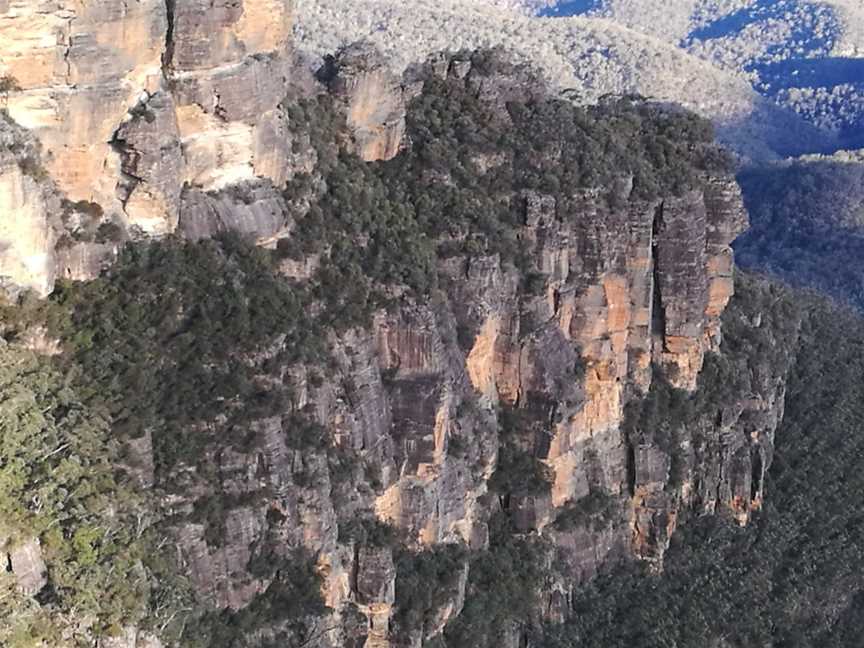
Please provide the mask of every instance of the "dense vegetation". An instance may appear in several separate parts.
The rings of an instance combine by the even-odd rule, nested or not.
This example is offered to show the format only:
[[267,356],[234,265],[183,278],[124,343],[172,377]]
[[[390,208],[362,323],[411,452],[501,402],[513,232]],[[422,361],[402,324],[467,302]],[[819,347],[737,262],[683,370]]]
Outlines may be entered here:
[[30,352],[4,346],[0,350],[0,540],[7,550],[38,538],[47,569],[48,584],[34,599],[15,590],[12,575],[3,572],[0,600],[0,644],[13,648],[37,645],[61,645],[61,638],[85,641],[94,634],[115,634],[125,625],[147,622],[162,625],[167,615],[158,607],[170,599],[172,604],[183,605],[184,590],[168,572],[163,573],[153,550],[159,538],[150,527],[152,502],[114,471],[119,459],[119,446],[109,427],[109,420],[88,408],[70,379]]
[[514,628],[524,629],[536,625],[541,609],[541,593],[549,573],[551,553],[548,544],[536,537],[527,537],[517,532],[508,516],[500,512],[490,519],[489,550],[475,553],[470,561],[465,603],[462,613],[446,627],[443,641],[445,646],[495,646],[510,635]]
[[86,284],[63,284],[52,297],[54,308],[66,314],[65,322],[57,324],[67,351],[65,362],[80,369],[82,393],[89,407],[110,417],[114,434],[131,439],[148,434],[152,435],[157,475],[168,475],[174,465],[195,459],[211,439],[207,423],[224,418],[222,443],[246,444],[250,421],[287,411],[286,389],[265,378],[286,362],[321,362],[325,356],[324,340],[307,313],[308,295],[279,278],[269,255],[230,235],[219,240],[189,244],[168,240],[145,246],[129,246],[109,274]]
[[864,200],[864,165],[860,162],[844,162],[827,159],[823,161],[799,162],[782,166],[759,168],[746,171],[739,176],[750,215],[751,227],[735,244],[739,264],[774,274],[794,285],[810,288],[832,296],[859,309],[864,308]]
[[[211,614],[177,575],[173,554],[164,552],[173,519],[157,508],[155,496],[183,488],[182,474],[190,465],[208,475],[206,448],[247,448],[255,439],[254,421],[274,414],[284,418],[288,446],[328,450],[323,431],[291,407],[282,380],[272,380],[286,363],[325,364],[324,337],[308,313],[309,295],[277,276],[274,256],[230,235],[219,240],[191,244],[170,240],[127,247],[110,273],[90,283],[60,285],[47,303],[25,296],[18,305],[4,305],[0,314],[3,335],[2,438],[0,457],[0,540],[14,544],[38,538],[48,569],[48,584],[34,601],[17,595],[0,599],[10,610],[21,609],[14,624],[0,624],[10,646],[33,646],[40,639],[60,646],[59,634],[80,633],[83,638],[117,633],[130,624],[153,628],[169,638],[184,631],[184,646],[242,646],[247,630],[277,619],[300,637],[305,632],[303,618],[321,614],[320,580],[308,555],[258,560],[258,576],[273,578],[271,586],[241,613]],[[205,523],[205,540],[216,546],[223,540],[225,510],[241,501],[213,485],[213,494],[196,501],[189,520]],[[33,344],[33,333],[60,339],[60,355],[39,359],[20,348]],[[152,466],[146,442],[143,452],[135,440],[145,437],[152,441]],[[79,628],[67,627],[79,617],[89,620]],[[141,489],[153,479],[158,490]]]
[[239,610],[205,611],[183,634],[183,645],[192,648],[278,648],[284,646],[302,646],[313,637],[316,629],[314,620],[328,611],[321,598],[321,577],[315,572],[313,557],[299,549],[287,559],[275,560],[264,568],[262,575],[276,574],[266,591],[259,594],[246,606]]

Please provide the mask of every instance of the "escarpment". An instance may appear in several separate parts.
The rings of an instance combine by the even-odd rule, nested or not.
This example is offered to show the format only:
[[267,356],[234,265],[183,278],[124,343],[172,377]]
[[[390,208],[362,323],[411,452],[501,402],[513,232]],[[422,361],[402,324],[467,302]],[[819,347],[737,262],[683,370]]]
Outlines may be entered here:
[[[783,378],[795,332],[764,344],[779,349],[764,366],[724,340],[723,313],[733,293],[732,241],[747,225],[740,194],[706,122],[670,107],[623,97],[585,110],[548,94],[536,75],[489,52],[434,58],[397,81],[361,46],[336,56],[304,91],[290,91],[290,4],[276,1],[128,3],[33,9],[13,0],[1,23],[17,54],[2,61],[24,88],[9,97],[9,115],[39,136],[46,173],[37,180],[22,171],[22,153],[1,167],[38,236],[10,234],[3,269],[13,281],[48,293],[54,274],[91,279],[117,255],[119,260],[92,282],[64,285],[50,304],[65,314],[51,320],[63,350],[57,359],[111,428],[124,474],[149,498],[149,514],[139,519],[171,552],[188,583],[172,584],[158,624],[166,645],[418,647],[430,644],[520,646],[526,628],[568,619],[575,591],[604,567],[640,558],[658,568],[680,519],[710,511],[745,522],[761,504],[783,400]],[[41,48],[10,33],[11,25],[59,34],[57,47]],[[115,636],[135,636],[148,616],[110,619]],[[481,605],[497,580],[514,610]],[[755,313],[726,315],[737,330],[760,330]]]
[[[167,0],[80,2],[18,0],[4,4],[0,13],[0,75],[14,88],[3,96],[3,107],[17,124],[29,130],[41,145],[41,166],[68,203],[98,205],[98,224],[115,224],[125,237],[162,236],[176,232],[187,197],[251,183],[271,182],[274,196],[295,173],[308,172],[314,164],[280,105],[286,94],[315,86],[308,70],[296,62],[291,42],[292,8],[291,0],[250,0],[210,3]],[[359,154],[368,161],[393,157],[403,143],[406,94],[380,58],[363,49],[345,51],[326,76],[333,93],[344,102]],[[9,280],[46,295],[56,277],[93,278],[116,251],[81,239],[76,221],[55,229],[55,240],[68,233],[76,241],[60,250],[37,232],[8,237]],[[16,268],[16,256],[29,255],[37,240],[44,267]]]

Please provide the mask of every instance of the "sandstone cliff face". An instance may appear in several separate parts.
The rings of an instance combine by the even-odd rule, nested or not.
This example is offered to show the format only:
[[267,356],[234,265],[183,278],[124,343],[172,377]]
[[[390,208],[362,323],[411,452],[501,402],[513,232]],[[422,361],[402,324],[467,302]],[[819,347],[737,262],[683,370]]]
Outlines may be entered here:
[[[13,121],[33,132],[42,145],[44,166],[62,194],[71,202],[85,201],[99,205],[108,221],[115,220],[134,233],[164,235],[177,229],[184,185],[204,192],[264,177],[281,186],[291,168],[286,162],[291,150],[285,118],[277,108],[286,92],[290,68],[291,0],[245,0],[241,2],[175,2],[171,0],[106,0],[84,3],[71,0],[11,0],[0,5],[0,75],[13,77],[22,90],[10,94],[4,105]],[[48,232],[29,228],[28,232],[10,231],[6,235],[21,252],[3,254],[4,264],[21,267],[12,275],[18,283],[45,292],[51,289],[57,266]],[[6,215],[3,226],[9,229],[37,219],[43,207],[23,180],[7,175],[4,195],[15,204],[3,205],[5,215],[24,209],[29,215],[12,224]],[[66,274],[80,279],[95,275],[80,258]]]
[[8,288],[28,288],[43,296],[52,290],[55,273],[53,251],[56,235],[52,226],[60,204],[42,168],[38,145],[29,134],[0,114],[0,215],[0,244],[3,248],[0,254],[0,277]]
[[[84,3],[68,0],[10,0],[0,6],[0,76],[13,78],[20,88],[2,99],[12,121],[31,131],[41,144],[43,165],[62,196],[71,203],[90,202],[103,210],[103,222],[117,223],[133,237],[166,235],[176,231],[182,211],[202,214],[199,196],[244,184],[269,181],[274,189],[270,202],[296,172],[311,172],[314,162],[305,143],[294,141],[290,120],[279,104],[293,88],[313,93],[319,90],[302,65],[295,65],[291,48],[292,0],[250,0],[217,2],[160,0],[106,0]],[[357,45],[339,53],[322,78],[345,111],[356,140],[356,151],[365,160],[391,159],[404,143],[406,103],[412,94],[368,46]],[[13,283],[47,293],[57,275],[80,280],[95,277],[109,256],[104,249],[85,246],[56,255],[50,242],[51,231],[21,230],[21,222],[37,220],[44,208],[32,191],[10,176],[6,212],[23,209],[31,216],[5,225],[13,251],[1,255]],[[195,226],[220,232],[225,220],[217,215],[215,221]],[[269,228],[253,219],[240,228],[249,231]],[[63,228],[55,227],[54,239],[62,238]]]
[[[400,530],[403,542],[417,550],[455,541],[475,549],[486,548],[489,516],[502,510],[523,530],[549,538],[561,556],[549,594],[549,618],[565,618],[572,590],[608,562],[630,554],[659,564],[681,510],[730,511],[742,521],[761,498],[761,476],[770,461],[771,439],[783,396],[776,376],[764,375],[749,387],[752,397],[698,423],[705,447],[683,442],[684,478],[670,479],[672,452],[649,438],[627,438],[624,406],[648,393],[655,366],[662,367],[678,387],[693,390],[706,352],[718,350],[721,312],[730,295],[729,243],[746,222],[733,180],[715,177],[699,192],[615,210],[588,194],[580,201],[585,218],[566,224],[557,219],[554,201],[540,194],[525,194],[521,238],[529,248],[532,270],[546,277],[541,291],[528,295],[520,287],[520,272],[495,257],[454,257],[442,263],[448,290],[439,300],[377,314],[371,330],[351,330],[331,342],[337,366],[332,377],[312,379],[313,368],[291,367],[285,375],[294,396],[292,407],[313,416],[343,452],[356,458],[350,469],[311,449],[291,448],[285,441],[295,433],[290,417],[262,421],[249,451],[222,451],[208,458],[209,469],[181,473],[182,493],[168,499],[172,512],[192,517],[175,528],[178,548],[196,586],[218,607],[243,608],[269,585],[254,572],[255,556],[289,557],[298,546],[316,556],[336,628],[320,645],[351,645],[344,620],[350,608],[368,619],[357,646],[418,646],[439,633],[461,607],[465,579],[423,628],[394,628],[396,571],[391,547],[373,547],[339,533],[351,520],[374,517]],[[489,498],[489,480],[499,460],[500,407],[526,412],[533,424],[523,431],[529,452],[551,466],[554,479],[549,496],[510,493],[507,498]],[[588,524],[562,529],[552,524],[565,508],[597,491],[620,503],[617,512],[604,527]],[[194,509],[213,499],[221,502],[221,524],[194,516]]]
[[[730,511],[742,521],[761,499],[761,475],[770,461],[771,437],[783,397],[775,376],[763,376],[746,391],[754,396],[698,423],[705,446],[683,443],[684,479],[671,479],[672,452],[650,438],[627,438],[624,406],[648,393],[656,366],[662,368],[675,386],[693,391],[706,353],[719,349],[721,314],[731,292],[731,240],[746,222],[734,180],[712,177],[703,191],[615,209],[589,192],[579,199],[580,219],[564,222],[557,218],[555,200],[541,194],[526,193],[520,237],[530,253],[531,271],[543,276],[542,288],[526,294],[520,271],[496,257],[454,257],[442,262],[446,291],[431,303],[409,303],[374,316],[372,330],[351,330],[332,340],[335,372],[322,380],[310,367],[286,367],[285,381],[291,385],[292,409],[310,414],[353,462],[347,467],[318,451],[288,446],[296,425],[289,416],[261,422],[250,450],[215,451],[198,470],[179,473],[183,489],[165,503],[183,521],[175,527],[178,550],[196,586],[215,606],[239,609],[253,601],[269,584],[253,567],[261,557],[288,559],[298,546],[316,557],[334,629],[317,645],[417,646],[437,635],[461,608],[465,579],[422,627],[396,627],[395,566],[391,547],[373,547],[339,532],[355,519],[376,518],[398,529],[404,544],[418,551],[454,541],[479,550],[487,547],[489,517],[500,510],[523,531],[550,539],[560,557],[548,595],[548,617],[564,619],[573,589],[607,563],[631,554],[659,565],[681,511]],[[501,407],[525,412],[532,425],[517,431],[529,452],[552,468],[553,482],[548,496],[518,492],[490,498],[489,481],[498,464]],[[598,491],[619,504],[607,525],[580,524],[563,530],[553,523],[569,506]],[[218,500],[221,523],[196,516],[195,509]],[[356,632],[346,623],[353,609],[368,619]]]
[[[611,203],[597,190],[586,190],[563,206],[553,196],[527,190],[517,197],[523,216],[517,232],[528,266],[521,269],[495,255],[459,255],[440,261],[441,290],[427,304],[404,298],[397,308],[375,313],[371,328],[331,334],[332,367],[324,377],[313,366],[285,365],[280,378],[293,395],[283,414],[256,422],[245,448],[210,446],[196,464],[160,473],[147,437],[130,444],[141,484],[157,486],[182,564],[199,594],[215,608],[243,609],[264,593],[275,578],[265,566],[293,560],[299,550],[315,558],[332,618],[309,646],[421,647],[462,610],[468,567],[419,625],[398,626],[394,551],[343,532],[359,519],[383,521],[397,530],[402,544],[414,552],[453,542],[481,551],[488,545],[490,516],[503,512],[521,532],[550,539],[558,558],[544,613],[551,619],[564,618],[573,589],[609,561],[633,555],[659,565],[680,514],[689,510],[730,511],[742,522],[759,506],[784,392],[777,375],[752,373],[744,398],[696,421],[699,443],[682,436],[677,449],[661,444],[650,430],[634,436],[625,428],[626,406],[649,394],[658,367],[674,387],[693,392],[707,353],[720,349],[722,314],[733,291],[731,242],[747,223],[738,189],[731,177],[703,177],[702,188],[646,201],[631,200],[632,178],[621,177]],[[25,88],[8,99],[11,118],[33,130],[43,144],[45,165],[70,204],[68,218],[75,232],[117,222],[133,234],[160,235],[176,231],[194,241],[238,229],[271,246],[294,231],[294,217],[279,190],[296,168],[314,169],[314,155],[297,157],[286,113],[278,107],[290,82],[289,1],[34,3],[10,0],[0,21],[0,72],[13,74]],[[115,253],[117,241],[77,240],[55,252],[50,192],[22,170],[18,157],[0,157],[1,204],[0,232],[9,245],[0,253],[1,274],[45,294],[57,271],[77,280],[92,276]],[[360,47],[333,59],[323,80],[346,114],[359,155],[366,160],[390,160],[404,146],[405,106],[412,93]],[[520,449],[547,465],[553,478],[548,492],[490,493],[490,479],[501,465],[501,429],[505,410],[523,414],[515,433]],[[505,78],[475,80],[469,61],[434,62],[436,74],[465,81],[486,101],[503,105],[512,97],[534,91]],[[555,523],[565,511],[596,493],[617,504],[604,525],[581,522],[566,528]],[[326,431],[336,453],[296,443],[300,412]],[[307,279],[318,258],[284,265],[291,278]]]
[[410,97],[410,92],[402,88],[400,79],[390,70],[386,60],[369,43],[359,43],[341,50],[337,57],[329,57],[320,74],[332,94],[339,100],[345,103],[348,124],[355,136],[358,156],[367,161],[386,160],[394,157],[402,145],[405,132],[406,99]]

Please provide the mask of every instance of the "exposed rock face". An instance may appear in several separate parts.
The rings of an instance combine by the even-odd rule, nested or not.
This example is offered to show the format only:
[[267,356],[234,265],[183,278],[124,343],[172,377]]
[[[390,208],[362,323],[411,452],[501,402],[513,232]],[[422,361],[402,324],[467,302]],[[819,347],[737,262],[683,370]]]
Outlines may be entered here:
[[[711,514],[725,512],[742,525],[748,523],[751,513],[761,508],[765,492],[765,475],[773,459],[774,435],[784,413],[785,383],[792,363],[801,319],[795,314],[783,314],[784,322],[762,323],[762,310],[769,311],[771,305],[760,306],[761,294],[777,299],[759,283],[748,280],[746,300],[739,300],[733,310],[723,315],[726,325],[744,329],[753,346],[712,358],[704,370],[708,386],[701,385],[696,400],[705,406],[689,412],[669,403],[667,416],[672,422],[665,441],[652,430],[638,424],[626,433],[632,459],[631,515],[632,547],[637,556],[661,566],[663,549],[678,523],[679,514],[688,511]],[[741,310],[742,302],[751,310]]]
[[370,648],[389,645],[390,627],[390,619],[395,601],[395,581],[396,573],[390,548],[363,548],[359,549],[356,558],[356,592],[360,610],[369,618],[369,633],[365,645]]
[[99,640],[97,648],[163,648],[163,643],[151,635],[131,627],[127,627],[122,629],[119,635],[114,637],[106,637]]
[[220,191],[207,193],[193,189],[185,190],[180,201],[179,232],[186,238],[193,240],[212,237],[222,232],[233,231],[251,235],[262,245],[272,245],[290,233],[292,226],[284,199],[270,182],[249,182]]
[[[22,89],[8,97],[8,113],[17,123],[33,131],[42,144],[44,166],[70,202],[85,201],[100,205],[107,217],[150,236],[172,233],[178,225],[181,190],[185,184],[206,191],[263,177],[283,185],[291,171],[286,161],[291,151],[284,117],[276,108],[285,95],[289,75],[292,0],[193,1],[153,0],[103,0],[83,4],[69,0],[12,0],[0,6],[0,74],[12,76]],[[17,252],[3,254],[7,275],[16,283],[44,293],[51,289],[56,271],[51,256],[51,233],[39,223],[44,207],[30,183],[7,170],[4,162],[4,213],[24,213],[13,223],[0,223]],[[86,279],[86,262],[65,274]]]
[[161,60],[168,23],[164,1],[79,3],[53,0],[33,2],[18,0],[9,3],[0,21],[1,68],[16,79],[24,91],[10,96],[8,108],[12,118],[25,127],[37,132],[46,153],[46,165],[60,187],[73,201],[86,200],[106,204],[112,199],[118,166],[109,144],[116,129],[142,92],[155,90],[161,84]]
[[341,50],[337,56],[329,58],[321,74],[331,93],[347,106],[347,123],[354,133],[358,155],[366,161],[389,160],[397,154],[402,144],[405,131],[406,90],[402,88],[399,78],[390,70],[387,63],[371,44],[359,43]]
[[130,118],[120,125],[111,144],[120,155],[121,163],[121,177],[117,187],[117,196],[121,201],[130,226],[137,227],[149,234],[163,234],[173,231],[176,227],[178,216],[182,173],[184,168],[183,152],[180,143],[176,107],[170,94],[161,91],[155,93],[136,107]]
[[[728,510],[743,520],[761,497],[761,473],[770,461],[771,436],[782,399],[775,376],[764,376],[748,390],[754,398],[698,423],[710,446],[684,448],[684,477],[678,485],[670,480],[671,454],[655,442],[629,440],[622,429],[626,403],[647,393],[653,379],[653,359],[681,387],[692,390],[705,354],[719,345],[719,317],[730,291],[711,287],[729,279],[730,240],[745,222],[733,180],[715,177],[701,192],[615,210],[588,193],[580,200],[585,219],[561,222],[548,196],[525,194],[522,234],[535,270],[546,278],[538,295],[522,291],[519,271],[495,257],[455,257],[443,262],[447,297],[432,304],[405,304],[393,312],[378,314],[370,331],[352,330],[332,342],[336,373],[316,382],[303,366],[289,369],[293,408],[312,414],[341,449],[360,460],[352,469],[331,465],[321,453],[289,447],[292,425],[286,418],[263,421],[249,450],[214,453],[202,475],[218,474],[219,492],[201,476],[183,471],[184,493],[171,503],[173,510],[191,512],[213,498],[222,502],[221,526],[195,516],[177,527],[178,547],[197,587],[218,606],[243,607],[268,586],[253,570],[257,555],[288,557],[297,546],[316,555],[337,628],[322,645],[351,645],[340,616],[351,605],[368,618],[365,646],[421,646],[460,611],[465,581],[423,628],[393,629],[395,569],[390,549],[356,544],[339,536],[339,525],[373,515],[399,529],[409,547],[420,549],[454,541],[479,550],[487,545],[489,516],[501,507],[520,530],[548,536],[561,556],[547,606],[550,618],[564,618],[573,589],[607,562],[632,554],[659,565],[681,509]],[[499,455],[498,406],[525,412],[532,426],[519,431],[530,453],[551,466],[554,481],[549,495],[514,494],[502,499],[485,497]],[[605,526],[581,525],[562,530],[551,524],[566,507],[593,492],[602,492],[620,506]],[[200,194],[210,210],[220,199]],[[672,255],[671,240],[688,253]]]
[[52,290],[55,273],[53,253],[56,235],[52,226],[52,214],[56,214],[59,204],[45,175],[36,143],[23,129],[16,127],[0,115],[0,277],[4,283],[17,287],[29,288],[43,296]]
[[[70,0],[12,1],[4,5],[0,21],[0,75],[12,76],[22,88],[3,100],[12,119],[35,135],[43,148],[43,165],[69,203],[85,202],[100,206],[106,222],[116,223],[133,236],[160,236],[176,232],[182,211],[196,222],[192,229],[195,239],[225,229],[225,208],[202,209],[198,195],[266,179],[278,190],[297,172],[310,172],[315,163],[307,142],[296,142],[281,102],[289,92],[315,92],[321,89],[295,69],[291,50],[292,0],[189,1],[157,0],[105,0],[84,5]],[[360,156],[367,161],[393,158],[404,144],[406,103],[411,94],[375,51],[360,44],[342,51],[326,71],[327,86],[344,108]],[[111,256],[87,245],[55,259],[51,238],[62,239],[63,228],[40,225],[45,207],[29,182],[5,173],[7,210],[25,214],[14,223],[1,224],[14,251],[3,254],[10,282],[45,293],[51,290],[55,276],[83,279],[93,277]],[[259,232],[260,209],[246,222],[244,212],[226,218],[244,230],[270,237],[276,232]],[[226,209],[243,212],[236,203]],[[192,197],[195,208],[182,198]]]

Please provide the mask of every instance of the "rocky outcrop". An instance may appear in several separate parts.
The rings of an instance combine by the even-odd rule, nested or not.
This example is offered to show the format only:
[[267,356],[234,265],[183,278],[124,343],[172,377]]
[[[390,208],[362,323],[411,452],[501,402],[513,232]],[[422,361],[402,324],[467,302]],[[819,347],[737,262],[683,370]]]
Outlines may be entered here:
[[366,615],[369,620],[369,631],[364,645],[369,648],[380,646],[389,646],[390,628],[390,619],[393,612],[395,600],[395,582],[396,574],[390,547],[372,548],[360,547],[355,558],[356,582],[356,593],[360,611]]
[[1,69],[16,79],[22,90],[11,95],[7,104],[11,117],[26,128],[36,131],[45,148],[47,169],[72,201],[85,200],[106,203],[112,198],[117,166],[109,144],[118,125],[143,92],[155,90],[160,82],[161,58],[168,26],[168,18],[163,0],[146,0],[142,2],[103,2],[82,4],[73,2],[16,0],[8,3],[0,19]]
[[[456,257],[441,262],[447,293],[435,303],[409,303],[375,316],[370,330],[351,329],[330,341],[335,364],[330,375],[314,377],[318,369],[294,366],[285,369],[292,396],[291,411],[302,411],[320,424],[346,465],[320,451],[290,445],[295,424],[289,416],[263,422],[247,449],[219,450],[195,471],[181,471],[182,494],[171,500],[171,509],[190,518],[176,527],[177,546],[197,587],[217,606],[243,607],[269,585],[254,567],[263,556],[288,557],[297,546],[316,556],[328,605],[336,611],[328,646],[349,641],[339,616],[358,609],[367,619],[365,646],[400,646],[431,639],[461,608],[458,592],[419,628],[393,627],[400,602],[393,594],[396,575],[390,548],[357,543],[339,532],[358,519],[377,519],[398,530],[405,546],[416,552],[455,542],[480,551],[487,546],[489,516],[502,511],[521,531],[549,538],[561,557],[549,594],[549,618],[564,618],[573,589],[609,562],[634,555],[659,565],[678,518],[688,510],[728,511],[742,519],[761,497],[761,473],[770,461],[770,439],[782,399],[774,376],[744,390],[754,398],[730,403],[719,424],[714,415],[698,420],[703,447],[684,442],[679,454],[649,436],[638,440],[625,432],[626,406],[649,393],[657,366],[680,388],[693,390],[706,353],[719,349],[721,311],[730,294],[711,285],[728,280],[729,242],[745,221],[733,180],[713,177],[701,192],[615,209],[586,193],[575,208],[585,217],[565,220],[551,198],[534,192],[523,195],[524,221],[519,234],[530,253],[531,272],[542,276],[542,285],[526,292],[522,272],[497,257]],[[489,480],[498,467],[502,408],[522,413],[515,433],[526,451],[550,467],[552,479],[548,494],[514,492],[489,498]],[[603,524],[591,518],[563,528],[555,520],[586,497],[602,496],[611,504]],[[671,479],[672,460],[683,462],[683,478]],[[670,240],[689,252],[680,256],[669,253]]]
[[46,176],[37,144],[27,132],[15,126],[0,112],[0,280],[10,288],[28,288],[43,296],[52,290],[55,273],[53,253],[56,236],[53,224],[59,202]]
[[[661,567],[664,549],[677,526],[680,516],[690,514],[726,514],[744,526],[754,511],[761,509],[765,493],[765,476],[773,458],[775,433],[784,415],[787,376],[792,365],[800,327],[800,314],[785,312],[769,322],[762,319],[768,313],[779,298],[758,281],[748,279],[738,288],[746,292],[723,317],[725,325],[736,329],[735,347],[709,359],[692,402],[686,403],[664,386],[651,391],[642,408],[649,416],[634,416],[631,410],[625,435],[631,455],[631,514],[632,548],[636,555]],[[747,333],[743,339],[738,337],[743,329]]]
[[[109,221],[117,221],[134,233],[163,236],[177,228],[183,186],[210,192],[238,183],[266,177],[281,186],[290,175],[291,143],[285,118],[278,109],[289,82],[292,5],[290,0],[244,0],[237,2],[194,2],[107,0],[84,4],[62,0],[11,0],[0,7],[0,75],[14,78],[20,88],[3,101],[11,119],[35,134],[42,146],[44,168],[70,202],[86,201],[100,206]],[[31,184],[4,165],[3,214],[24,214],[13,220],[4,216],[5,237],[16,250],[2,255],[8,266],[4,273],[15,283],[45,293],[51,289],[56,271],[50,238],[60,238],[43,225],[45,207]],[[86,279],[88,269],[99,264],[66,263],[65,275]]]
[[164,648],[164,644],[155,637],[148,633],[140,631],[132,627],[122,628],[117,636],[99,638],[96,648]]
[[160,90],[135,107],[130,117],[115,132],[111,146],[120,156],[121,175],[117,187],[117,196],[122,204],[130,226],[139,228],[149,234],[162,234],[172,232],[176,228],[179,212],[181,180],[185,164],[180,140],[176,109],[172,95]]
[[259,245],[271,247],[280,239],[288,236],[293,226],[285,201],[278,190],[269,182],[259,181],[240,184],[224,190],[213,192],[205,192],[194,189],[185,189],[180,199],[178,230],[185,238],[193,241],[213,237],[220,233],[231,231],[243,233],[253,237]]

